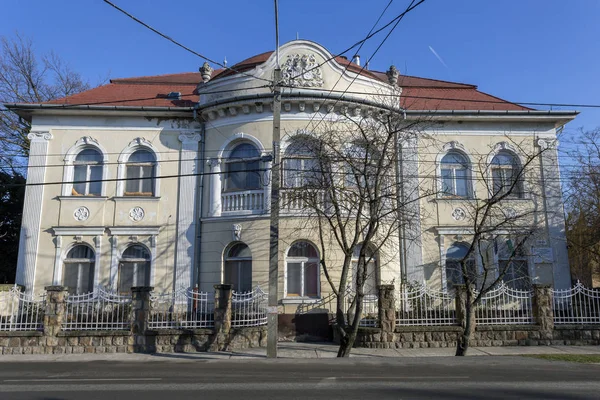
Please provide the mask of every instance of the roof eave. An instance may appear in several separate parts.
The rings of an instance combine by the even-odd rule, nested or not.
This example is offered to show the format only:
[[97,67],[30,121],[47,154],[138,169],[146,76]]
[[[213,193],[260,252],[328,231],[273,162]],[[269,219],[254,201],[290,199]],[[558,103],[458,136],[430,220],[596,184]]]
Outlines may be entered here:
[[146,116],[188,116],[194,109],[194,107],[149,106],[129,106],[87,105],[51,104],[31,104],[9,103],[3,105],[8,109],[14,112],[22,118],[30,120],[33,115],[51,114],[56,115],[100,115],[109,112],[119,115],[139,115],[140,113]]
[[475,119],[480,121],[484,120],[493,121],[541,121],[554,122],[558,126],[563,125],[572,120],[579,114],[579,111],[570,110],[565,111],[523,110],[405,110],[408,118],[426,117],[437,120],[459,120],[461,121]]

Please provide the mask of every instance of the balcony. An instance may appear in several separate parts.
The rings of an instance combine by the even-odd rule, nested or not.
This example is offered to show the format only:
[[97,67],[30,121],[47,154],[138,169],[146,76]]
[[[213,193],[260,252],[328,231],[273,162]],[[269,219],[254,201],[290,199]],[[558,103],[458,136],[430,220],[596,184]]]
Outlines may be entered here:
[[267,208],[265,202],[265,189],[259,190],[252,190],[222,193],[221,198],[221,210],[223,214],[258,214],[264,212]]

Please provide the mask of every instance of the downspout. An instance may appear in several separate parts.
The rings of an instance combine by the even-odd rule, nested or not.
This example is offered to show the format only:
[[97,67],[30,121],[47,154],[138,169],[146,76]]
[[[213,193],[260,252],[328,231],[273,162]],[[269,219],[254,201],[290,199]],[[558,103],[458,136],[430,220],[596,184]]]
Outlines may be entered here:
[[[200,148],[198,175],[199,179],[198,183],[199,185],[198,195],[196,197],[196,210],[198,210],[196,225],[196,243],[194,255],[194,259],[196,260],[196,285],[200,291],[200,279],[202,250],[202,228],[204,185],[205,155],[205,136],[206,130],[204,121],[200,119],[201,129],[200,135],[201,135],[199,144]],[[197,104],[194,109],[194,120],[197,120]]]

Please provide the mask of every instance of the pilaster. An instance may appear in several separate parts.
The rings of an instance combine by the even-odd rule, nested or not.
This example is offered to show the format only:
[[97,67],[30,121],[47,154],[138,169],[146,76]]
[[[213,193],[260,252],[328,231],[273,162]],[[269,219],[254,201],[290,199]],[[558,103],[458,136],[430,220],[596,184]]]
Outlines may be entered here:
[[41,221],[44,190],[44,183],[49,141],[53,138],[52,133],[45,131],[32,131],[27,135],[30,142],[29,162],[27,173],[27,181],[25,193],[21,231],[20,236],[19,253],[17,265],[16,283],[25,286],[25,293],[32,293],[34,289],[35,275]]
[[197,182],[199,177],[195,174],[199,171],[198,164],[198,146],[201,136],[197,133],[180,134],[179,139],[182,143],[180,153],[180,169],[178,203],[177,222],[177,236],[175,260],[175,289],[188,288],[192,286],[194,259],[194,248],[196,232],[196,222],[197,220],[196,209],[198,191]]
[[559,142],[555,139],[545,139],[539,138],[536,143],[541,150],[540,157],[540,172],[542,179],[542,186],[545,209],[545,215],[548,243],[552,250],[554,287],[558,289],[565,289],[570,287],[571,283],[568,255],[565,233],[566,232],[563,199],[562,201],[561,180],[558,159],[557,147]]

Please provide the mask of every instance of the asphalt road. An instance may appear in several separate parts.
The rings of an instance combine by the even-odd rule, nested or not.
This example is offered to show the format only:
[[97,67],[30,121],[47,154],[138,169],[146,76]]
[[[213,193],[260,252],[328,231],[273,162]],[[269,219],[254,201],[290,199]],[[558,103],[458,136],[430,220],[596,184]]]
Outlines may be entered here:
[[2,362],[0,357],[0,399],[44,399],[48,400],[71,399],[125,399],[164,400],[187,399],[328,399],[402,399],[425,398],[450,399],[498,399],[517,398],[540,399],[600,399],[600,365],[553,362],[523,357],[470,357],[404,358],[359,360],[355,359],[251,360],[190,360],[182,356],[165,356],[164,361],[142,363],[105,361],[83,362]]

